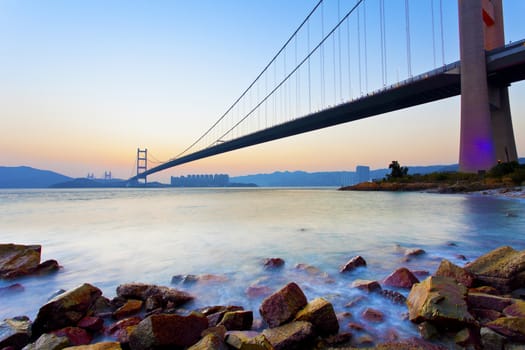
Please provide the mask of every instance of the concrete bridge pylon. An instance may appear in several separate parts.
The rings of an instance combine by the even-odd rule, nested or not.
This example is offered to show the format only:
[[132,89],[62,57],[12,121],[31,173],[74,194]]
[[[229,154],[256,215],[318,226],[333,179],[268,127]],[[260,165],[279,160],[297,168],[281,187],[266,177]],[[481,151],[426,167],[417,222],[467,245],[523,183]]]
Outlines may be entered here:
[[502,0],[458,0],[461,73],[461,111],[460,152],[459,159],[460,171],[467,172],[477,172],[481,170],[488,170],[499,162],[513,161],[518,160],[511,117],[508,90],[508,86],[500,86],[487,83],[486,51],[501,47],[505,44]]

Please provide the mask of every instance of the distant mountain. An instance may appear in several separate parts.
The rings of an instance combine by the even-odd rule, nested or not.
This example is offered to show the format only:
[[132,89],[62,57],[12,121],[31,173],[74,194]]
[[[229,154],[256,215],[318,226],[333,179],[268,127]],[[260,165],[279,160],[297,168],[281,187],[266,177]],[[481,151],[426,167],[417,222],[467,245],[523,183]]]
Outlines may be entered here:
[[63,182],[71,180],[71,178],[51,171],[35,169],[27,166],[13,167],[8,167],[0,166],[0,188],[47,188],[57,183]]

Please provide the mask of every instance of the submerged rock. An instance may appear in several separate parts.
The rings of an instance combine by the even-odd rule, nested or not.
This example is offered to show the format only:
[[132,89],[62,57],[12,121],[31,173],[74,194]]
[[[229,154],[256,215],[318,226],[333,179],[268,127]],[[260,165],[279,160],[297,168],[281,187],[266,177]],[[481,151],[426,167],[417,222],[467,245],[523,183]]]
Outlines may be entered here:
[[307,299],[303,292],[297,284],[292,282],[273,294],[266,298],[262,303],[259,310],[261,315],[271,328],[279,326],[293,318],[297,312],[307,305]]
[[419,282],[419,280],[411,271],[403,267],[398,269],[388,276],[387,276],[383,282],[384,285],[392,287],[411,289],[412,285]]
[[31,334],[31,322],[27,316],[23,316],[7,319],[6,319],[0,323],[0,349],[8,347],[12,347],[16,349],[20,349],[29,343]]
[[343,266],[341,267],[340,272],[342,273],[351,271],[359,267],[366,267],[366,263],[365,259],[360,256],[356,256],[351,259]]
[[267,258],[266,260],[265,258],[264,265],[265,269],[275,269],[284,266],[285,262],[282,258]]

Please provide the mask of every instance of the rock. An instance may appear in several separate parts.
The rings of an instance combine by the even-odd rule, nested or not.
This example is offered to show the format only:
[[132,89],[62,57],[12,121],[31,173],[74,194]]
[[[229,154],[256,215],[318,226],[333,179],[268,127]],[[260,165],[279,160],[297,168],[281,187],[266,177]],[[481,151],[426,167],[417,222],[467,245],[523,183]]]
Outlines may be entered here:
[[336,334],[339,330],[339,323],[332,304],[323,298],[316,298],[307,304],[303,309],[299,311],[295,317],[294,321],[306,321],[312,324],[316,333],[323,336],[327,336],[332,334]]
[[315,337],[314,329],[312,323],[301,321],[295,321],[275,328],[265,329],[263,332],[264,335],[276,350],[290,350],[297,349],[299,350],[309,348],[309,346]]
[[205,283],[209,283],[211,282],[220,283],[228,281],[228,277],[224,276],[210,274],[196,275],[188,274],[190,275],[177,275],[173,276],[171,280],[171,284],[182,284]]
[[8,295],[10,294],[22,292],[26,289],[20,283],[10,284],[9,286],[0,288],[0,296]]
[[263,300],[259,310],[261,315],[271,328],[279,326],[292,319],[299,310],[306,306],[307,302],[306,297],[298,285],[292,282],[288,284],[280,290]]
[[386,290],[381,290],[380,293],[381,295],[395,304],[405,304],[406,302],[406,297],[400,293],[396,291],[388,290],[384,289]]
[[414,285],[411,290],[407,299],[407,303],[409,311],[409,318],[412,322],[419,323],[427,320],[440,328],[454,328],[458,329],[466,326],[475,324],[475,320],[472,315],[468,312],[466,300],[466,287],[456,283],[453,279],[445,277],[430,277],[425,280]]
[[481,293],[469,293],[467,296],[467,301],[469,308],[476,309],[484,309],[495,310],[501,313],[505,308],[513,303],[513,299],[499,296]]
[[514,302],[510,305],[506,307],[502,311],[504,315],[509,316],[524,317],[525,319],[525,301],[519,300],[514,300]]
[[500,334],[514,341],[525,342],[525,318],[519,317],[509,316],[511,317],[503,317],[493,321],[486,324],[486,326]]
[[55,260],[51,259],[39,264],[30,274],[45,275],[59,271],[60,267],[59,263]]
[[379,344],[372,349],[376,350],[435,350],[446,350],[449,348],[439,345],[430,343],[424,340],[414,338],[412,339],[404,340],[400,341],[388,342]]
[[369,292],[374,292],[382,290],[380,284],[376,281],[369,280],[365,280],[357,279],[359,280],[355,280],[352,284],[352,288],[356,288],[371,293]]
[[0,278],[12,278],[26,275],[35,269],[36,269],[40,262],[41,256],[41,245],[28,245],[6,244],[0,244]]
[[67,337],[72,345],[84,345],[89,344],[92,340],[92,336],[85,330],[81,328],[77,327],[66,327],[52,332],[59,337]]
[[483,347],[483,349],[502,350],[504,349],[505,339],[504,337],[487,327],[482,327],[480,330],[481,344]]
[[469,311],[475,318],[479,323],[484,324],[495,320],[499,318],[504,316],[501,312],[495,311],[497,310],[483,309],[469,308]]
[[64,293],[59,295],[41,307],[35,320],[32,326],[33,337],[37,337],[44,333],[69,326],[74,326],[84,317],[96,299],[102,295],[102,292],[97,288],[89,284],[84,284]]
[[474,330],[471,328],[464,328],[457,333],[454,338],[455,343],[460,346],[466,348],[470,346],[476,349],[480,348],[481,344],[481,340],[480,337],[479,332]]
[[484,255],[465,266],[466,270],[472,273],[481,284],[485,284],[493,287],[506,293],[519,287],[525,283],[525,251],[517,251],[510,247],[506,246],[494,250]]
[[29,344],[22,350],[61,350],[65,348],[70,346],[71,344],[68,338],[64,336],[59,336],[52,334],[45,333],[38,338],[36,342]]
[[113,318],[116,319],[122,319],[133,315],[136,314],[141,311],[143,303],[142,300],[129,299],[123,306],[122,306],[116,310],[113,314]]
[[265,258],[264,265],[265,269],[272,269],[281,268],[283,265],[284,267],[285,262],[282,258],[267,258],[266,260]]
[[122,350],[120,343],[116,342],[100,342],[98,343],[87,345],[76,346],[65,348],[67,350]]
[[103,330],[102,329],[104,325],[104,321],[102,318],[98,317],[87,316],[83,318],[78,322],[77,327],[93,332],[97,332],[101,330]]
[[212,333],[210,333],[203,337],[200,341],[189,348],[187,349],[190,350],[228,350],[228,346],[225,343],[221,337],[216,334]]
[[222,339],[224,339],[226,335],[227,331],[227,330],[223,325],[219,326],[210,327],[205,330],[201,333],[202,338],[203,337],[211,333],[212,333],[219,336]]
[[117,287],[117,296],[127,299],[137,299],[145,301],[150,297],[155,296],[159,298],[162,302],[163,307],[167,306],[168,302],[172,304],[173,307],[181,305],[194,299],[192,296],[186,292],[177,290],[177,289],[160,286],[138,283],[131,283],[129,284],[124,284]]
[[199,341],[200,335],[208,326],[208,320],[204,315],[194,313],[187,316],[182,316],[170,314],[162,314],[149,316],[138,324],[129,337],[129,343],[131,350],[141,350],[174,347],[188,347],[193,345]]
[[226,343],[230,346],[235,349],[244,350],[274,350],[274,348],[263,334],[259,334],[256,332],[236,331],[228,332],[226,336]]
[[429,340],[438,336],[439,336],[439,332],[434,325],[433,326],[430,322],[424,321],[418,325],[418,327],[421,337],[426,340]]
[[449,277],[464,285],[468,288],[472,287],[474,281],[474,277],[471,273],[464,269],[456,265],[445,259],[443,259],[440,264],[435,274],[435,276]]
[[31,322],[27,316],[23,316],[7,319],[6,319],[0,323],[0,349],[11,346],[16,349],[20,349],[29,343],[31,334]]
[[342,273],[351,271],[359,267],[366,267],[366,261],[360,256],[355,256],[350,260],[343,266],[341,267],[340,272]]
[[479,287],[469,288],[468,293],[480,293],[494,295],[499,295],[501,294],[498,290],[493,287],[489,286],[481,286]]
[[387,276],[383,282],[384,285],[397,288],[403,288],[410,289],[414,283],[418,283],[419,281],[415,275],[406,268],[403,267],[398,269],[388,276]]
[[378,323],[383,322],[384,318],[384,314],[380,311],[372,308],[368,308],[363,311],[362,316],[365,320],[372,322]]
[[272,293],[272,289],[271,288],[267,286],[257,285],[250,285],[246,290],[246,294],[249,298],[253,298],[264,297],[268,296]]
[[422,255],[426,253],[425,250],[418,248],[415,248],[411,249],[406,249],[404,253],[405,256],[408,257],[413,257]]
[[136,317],[132,317],[121,320],[109,326],[106,331],[106,334],[110,335],[115,336],[117,332],[118,332],[132,326],[138,325],[142,320],[140,317],[134,316]]
[[343,332],[345,333],[338,333],[327,337],[323,339],[324,344],[326,344],[328,348],[329,347],[340,347],[341,345],[345,345],[349,343],[350,342],[352,338],[352,334],[348,332]]
[[217,326],[224,326],[228,330],[250,330],[252,326],[253,320],[253,311],[247,311],[241,310],[243,311],[234,311],[226,312]]
[[215,307],[210,307],[198,310],[200,312],[208,318],[209,326],[215,326],[219,324],[226,313],[236,311],[242,311],[244,307],[238,306],[213,306]]
[[103,296],[99,296],[94,302],[90,310],[93,315],[97,317],[106,317],[111,315],[113,311],[113,309],[111,303],[109,299]]

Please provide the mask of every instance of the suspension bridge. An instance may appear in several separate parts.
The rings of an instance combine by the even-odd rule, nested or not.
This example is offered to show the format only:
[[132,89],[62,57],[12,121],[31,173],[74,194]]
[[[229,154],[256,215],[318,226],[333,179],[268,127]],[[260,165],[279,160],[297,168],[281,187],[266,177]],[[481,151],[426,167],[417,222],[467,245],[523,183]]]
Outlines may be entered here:
[[[320,0],[264,68],[214,124],[178,155],[151,168],[147,168],[147,151],[139,149],[137,153],[137,173],[129,182],[145,181],[148,175],[185,163],[250,146],[455,96],[461,95],[460,169],[470,172],[488,169],[499,161],[517,160],[507,89],[510,84],[525,79],[525,40],[504,45],[502,0],[458,0],[460,59],[447,63],[445,59],[445,42],[443,22],[443,0],[412,1],[408,0],[358,0],[354,1]],[[425,4],[429,37],[424,38],[430,50],[425,53],[427,66],[416,67],[422,73],[412,74],[416,64],[412,61],[413,39],[411,24],[415,4],[419,6]],[[404,14],[404,19],[390,19],[389,13]]]

